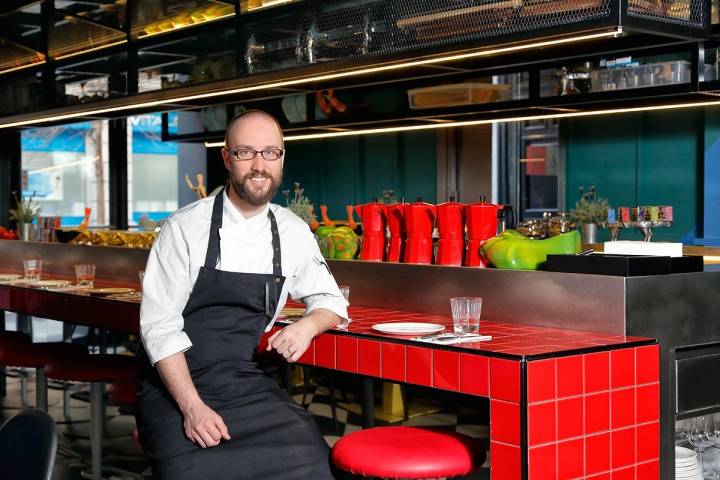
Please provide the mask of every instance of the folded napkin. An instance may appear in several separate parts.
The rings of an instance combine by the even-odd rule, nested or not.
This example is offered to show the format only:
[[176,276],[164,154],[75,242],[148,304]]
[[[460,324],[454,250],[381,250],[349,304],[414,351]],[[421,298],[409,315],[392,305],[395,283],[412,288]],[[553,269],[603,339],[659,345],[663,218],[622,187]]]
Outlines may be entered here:
[[451,333],[447,333],[438,336],[425,339],[419,337],[412,340],[421,342],[448,345],[453,345],[463,343],[479,342],[492,340],[492,336],[475,334],[467,334],[464,336],[457,336]]

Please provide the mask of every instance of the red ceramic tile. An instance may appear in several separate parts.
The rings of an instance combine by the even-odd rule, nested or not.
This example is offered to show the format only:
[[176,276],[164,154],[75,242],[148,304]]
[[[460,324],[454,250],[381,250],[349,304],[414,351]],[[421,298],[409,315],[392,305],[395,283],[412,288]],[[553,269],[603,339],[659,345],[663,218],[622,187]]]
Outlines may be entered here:
[[[636,461],[639,463],[645,461],[654,460],[659,458],[659,423],[653,423],[644,425],[638,426],[636,430],[637,453],[637,457]],[[637,477],[640,478],[651,478],[649,477]]]
[[541,401],[555,399],[555,359],[528,362],[527,367],[527,381],[528,401],[531,403]]
[[635,466],[618,470],[612,472],[611,479],[614,480],[636,480],[635,473]]
[[484,356],[467,354],[460,353],[460,392],[485,397],[489,397],[489,358]]
[[585,385],[585,393],[590,393],[609,389],[609,352],[599,352],[585,355],[584,375]]
[[648,383],[653,383],[659,381],[659,345],[652,345],[636,348],[636,362],[637,366],[636,379],[638,385]]
[[568,396],[579,395],[583,394],[583,355],[576,355],[578,356],[562,357],[557,359],[557,397],[560,398]]
[[518,447],[507,445],[501,443],[491,442],[490,450],[491,464],[491,478],[495,479],[510,480],[521,480],[521,461],[520,448]]
[[371,376],[380,377],[381,375],[381,346],[380,342],[370,340],[358,339],[358,373]]
[[520,363],[516,361],[494,358],[490,359],[490,397],[515,402],[520,402]]
[[612,460],[611,464],[613,469],[617,469],[631,465],[635,463],[635,428],[632,427],[624,429],[612,431]]
[[584,466],[584,450],[583,439],[577,439],[565,442],[561,442],[557,444],[558,458],[558,480],[566,480],[574,478],[582,477]]
[[315,354],[315,362],[316,366],[334,369],[335,367],[335,335],[327,334],[316,337]]
[[433,387],[457,391],[459,388],[459,353],[450,351],[440,350],[433,350]]
[[625,349],[614,350],[610,352],[611,372],[611,388],[617,388],[635,385],[635,349],[631,348],[623,348]]
[[636,465],[636,478],[639,480],[649,479],[654,480],[660,478],[659,471],[659,459],[654,461],[640,464]]
[[595,474],[608,471],[610,466],[610,433],[605,433],[601,434],[585,437],[585,474],[589,476]]
[[548,445],[529,449],[528,455],[529,459],[528,470],[528,476],[529,480],[556,480],[556,445],[552,444]]
[[581,436],[584,430],[583,401],[582,397],[571,398],[558,400],[557,405],[557,434],[558,440],[562,440],[575,437]]
[[413,384],[427,386],[432,386],[432,351],[430,348],[406,346],[406,381]]
[[313,340],[310,344],[308,348],[302,356],[298,359],[298,363],[306,365],[314,365],[315,362],[314,357],[315,348],[316,340]]
[[519,446],[520,444],[520,409],[518,404],[496,400],[491,400],[490,405],[490,434],[491,440]]
[[605,393],[595,394],[586,396],[584,405],[585,411],[585,434],[590,434],[602,431],[608,430],[610,423],[610,398],[609,393]]
[[636,391],[636,401],[637,423],[641,423],[657,421],[659,420],[659,383],[654,384],[639,386]]
[[528,443],[531,447],[535,445],[552,442],[556,440],[556,423],[555,402],[533,404],[528,407]]
[[381,360],[382,368],[382,376],[384,379],[393,380],[401,382],[405,382],[405,373],[406,369],[405,362],[405,346],[401,344],[391,343],[382,343],[382,350]]
[[337,336],[336,341],[336,347],[337,351],[336,356],[336,363],[339,370],[355,373],[358,371],[358,340],[355,338],[343,336]]
[[603,473],[598,475],[594,475],[586,477],[586,480],[611,480],[610,473]]
[[635,423],[635,388],[626,388],[626,389],[611,391],[611,428],[615,429],[636,424]]

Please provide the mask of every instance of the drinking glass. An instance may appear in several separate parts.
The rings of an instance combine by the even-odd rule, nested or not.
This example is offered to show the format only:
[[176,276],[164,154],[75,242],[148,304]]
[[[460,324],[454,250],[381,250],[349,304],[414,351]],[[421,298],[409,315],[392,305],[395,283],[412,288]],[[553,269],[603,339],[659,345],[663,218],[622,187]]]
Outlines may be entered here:
[[454,297],[450,299],[454,331],[455,335],[463,336],[469,333],[470,327],[469,303],[467,297]]
[[42,260],[32,258],[23,260],[24,276],[24,280],[32,282],[39,281],[41,276],[42,268]]
[[77,264],[73,267],[75,268],[76,282],[77,286],[83,287],[87,287],[91,288],[94,286],[95,272],[96,268],[94,264]]
[[704,454],[705,450],[714,444],[714,434],[710,433],[715,429],[711,424],[710,416],[699,416],[688,420],[690,421],[686,424],[687,429],[686,434],[689,442],[693,448],[697,453],[701,471],[704,469]]
[[144,270],[140,270],[142,271],[138,271],[138,275],[141,291],[142,289],[144,278]]
[[475,334],[479,334],[479,326],[481,314],[482,306],[482,298],[478,297],[466,297],[468,304],[468,333]]
[[345,299],[345,300],[349,302],[350,287],[348,286],[339,286],[340,291]]

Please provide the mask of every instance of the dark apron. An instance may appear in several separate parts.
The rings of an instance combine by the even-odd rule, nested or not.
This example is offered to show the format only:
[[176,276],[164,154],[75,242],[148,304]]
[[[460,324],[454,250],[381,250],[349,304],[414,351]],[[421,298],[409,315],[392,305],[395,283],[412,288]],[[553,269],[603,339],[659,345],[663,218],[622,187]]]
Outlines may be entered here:
[[224,191],[217,195],[214,204],[206,259],[183,312],[185,330],[193,344],[185,354],[192,379],[203,401],[220,415],[228,428],[231,439],[215,447],[203,449],[187,438],[183,428],[183,416],[155,370],[149,363],[139,389],[136,419],[141,443],[152,464],[153,478],[170,480],[191,479],[229,480],[252,479],[333,479],[329,469],[328,447],[311,416],[284,393],[274,380],[264,375],[257,363],[257,350],[260,338],[275,312],[285,278],[282,276],[280,243],[276,221],[272,211],[268,212],[272,230],[273,274],[234,273],[215,269],[220,253],[219,229],[222,225]]

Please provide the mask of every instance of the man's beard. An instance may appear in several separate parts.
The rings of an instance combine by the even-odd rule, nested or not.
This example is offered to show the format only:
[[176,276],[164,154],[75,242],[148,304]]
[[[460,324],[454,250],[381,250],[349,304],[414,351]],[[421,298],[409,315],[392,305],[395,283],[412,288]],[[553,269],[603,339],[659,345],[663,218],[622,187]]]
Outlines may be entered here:
[[[276,181],[269,173],[263,172],[250,172],[239,180],[232,178],[231,183],[235,192],[239,197],[250,205],[255,207],[262,206],[269,202],[276,194],[282,181],[282,172]],[[264,193],[256,193],[251,186],[252,181],[251,178],[260,176],[270,180],[270,188]]]

